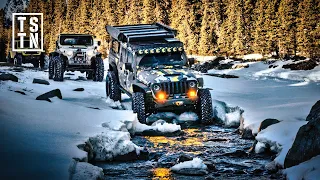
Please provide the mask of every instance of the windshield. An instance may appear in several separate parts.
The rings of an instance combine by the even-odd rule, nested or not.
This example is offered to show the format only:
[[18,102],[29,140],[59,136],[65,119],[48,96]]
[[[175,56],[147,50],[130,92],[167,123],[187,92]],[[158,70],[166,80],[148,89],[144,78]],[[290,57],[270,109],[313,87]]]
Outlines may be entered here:
[[184,61],[183,62],[183,57],[180,51],[175,53],[156,54],[149,54],[141,56],[141,60],[139,64],[139,66],[148,67],[155,67],[161,65],[183,65]]
[[93,40],[92,36],[61,36],[60,39],[60,44],[63,45],[87,45],[85,46],[89,45],[93,45]]

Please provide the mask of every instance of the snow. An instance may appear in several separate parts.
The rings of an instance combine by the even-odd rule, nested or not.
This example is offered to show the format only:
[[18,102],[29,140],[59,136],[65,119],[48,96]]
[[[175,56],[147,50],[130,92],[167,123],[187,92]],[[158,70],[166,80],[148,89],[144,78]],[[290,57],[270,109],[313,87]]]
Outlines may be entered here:
[[179,114],[178,120],[181,121],[197,121],[199,118],[196,113],[192,112],[186,112],[182,113],[180,116]]
[[320,155],[316,156],[309,160],[292,167],[283,170],[283,173],[286,174],[287,179],[290,180],[302,180],[300,179],[309,180],[315,180],[319,179],[320,175],[320,166],[319,168],[320,162]]
[[271,151],[278,153],[276,158],[274,160],[278,165],[283,166],[284,164],[285,157],[287,153],[291,147],[293,143],[299,128],[307,123],[307,121],[282,121],[278,123],[270,126],[258,133],[257,137],[256,135],[256,140],[258,141],[257,145],[255,148],[255,153],[259,153],[263,152],[267,145],[270,147]]
[[142,148],[136,145],[131,141],[130,140],[130,135],[128,132],[118,131],[107,131],[106,133],[102,133],[94,137],[90,137],[88,142],[92,145],[94,154],[95,154],[95,160],[98,161],[103,161],[112,160],[116,157],[120,155],[124,155],[132,152],[136,152],[137,155],[139,155]]
[[182,130],[180,125],[168,123],[162,120],[159,120],[155,122],[150,126],[145,124],[141,124],[136,118],[134,121],[127,123],[126,122],[128,131],[134,134],[135,133],[140,132],[140,133],[144,131],[150,130],[159,131],[165,133],[170,133]]
[[103,169],[99,167],[95,166],[85,162],[80,162],[74,161],[74,164],[71,165],[69,169],[70,174],[70,178],[68,179],[75,180],[92,180],[103,179],[104,175],[103,173]]
[[256,60],[263,59],[263,58],[262,54],[246,54],[248,55],[244,55],[243,59],[248,60]]
[[[105,82],[100,82],[86,81],[85,74],[78,72],[71,73],[74,75],[66,75],[65,82],[56,82],[48,79],[47,72],[26,69],[22,72],[13,72],[10,67],[0,67],[0,72],[8,72],[15,75],[19,78],[19,82],[5,81],[0,81],[0,109],[1,145],[0,152],[2,156],[0,163],[5,179],[34,179],[35,174],[39,179],[68,179],[69,176],[68,169],[73,158],[80,159],[86,159],[87,153],[79,149],[77,145],[82,144],[91,137],[107,135],[110,130],[101,125],[105,122],[110,127],[120,127],[123,125],[122,121],[133,121],[135,116],[132,111],[126,110],[115,110],[106,103],[105,92]],[[62,94],[62,100],[55,98],[51,98],[52,103],[35,100],[37,96],[57,88],[61,89]],[[33,84],[33,78],[44,79],[49,81],[51,85]],[[85,90],[81,92],[76,92],[72,90],[81,87]],[[15,92],[15,90],[23,91],[27,95],[22,95]],[[123,104],[130,103],[125,98]],[[121,136],[121,131],[113,133],[115,137],[118,132]],[[98,107],[100,110],[89,108],[90,107]]]
[[170,169],[174,171],[178,171],[182,169],[188,168],[203,169],[207,169],[207,167],[200,158],[193,158],[193,160],[189,161],[182,162],[178,164],[177,164],[170,168]]
[[238,107],[232,107],[224,102],[216,100],[213,100],[212,103],[213,111],[213,115],[215,119],[222,123],[226,126],[231,127],[238,127],[240,124],[240,120],[242,117],[242,110]]

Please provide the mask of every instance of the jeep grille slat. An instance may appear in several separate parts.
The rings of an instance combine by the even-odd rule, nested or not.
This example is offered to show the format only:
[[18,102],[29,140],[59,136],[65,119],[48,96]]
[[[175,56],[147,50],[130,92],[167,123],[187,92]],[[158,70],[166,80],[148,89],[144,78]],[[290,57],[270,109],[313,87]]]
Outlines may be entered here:
[[170,96],[179,95],[186,95],[189,87],[188,86],[188,81],[184,80],[176,82],[164,82],[160,84],[161,89],[165,92]]

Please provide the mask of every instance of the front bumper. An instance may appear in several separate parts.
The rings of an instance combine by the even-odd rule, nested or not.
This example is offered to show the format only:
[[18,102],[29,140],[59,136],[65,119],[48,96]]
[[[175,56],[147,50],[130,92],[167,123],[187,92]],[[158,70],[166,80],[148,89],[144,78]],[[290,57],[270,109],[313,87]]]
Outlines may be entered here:
[[181,98],[173,99],[175,98],[165,100],[165,101],[160,102],[155,100],[154,103],[154,108],[158,111],[175,111],[184,110],[184,111],[188,109],[194,109],[196,104],[197,104],[197,99],[192,99],[185,97],[187,98]]

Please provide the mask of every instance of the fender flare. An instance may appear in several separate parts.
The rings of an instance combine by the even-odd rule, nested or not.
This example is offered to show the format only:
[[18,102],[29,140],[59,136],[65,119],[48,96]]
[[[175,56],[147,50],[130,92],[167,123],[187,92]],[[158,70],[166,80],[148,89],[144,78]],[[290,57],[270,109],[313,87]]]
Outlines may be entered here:
[[149,87],[144,84],[140,82],[136,82],[138,81],[132,83],[133,92],[142,92],[146,93],[150,92],[151,94],[151,91]]

